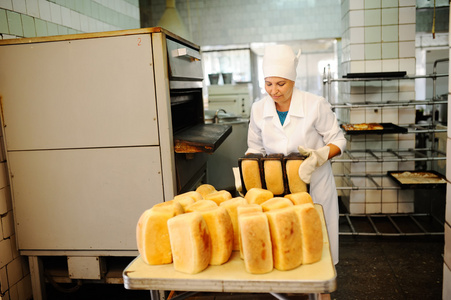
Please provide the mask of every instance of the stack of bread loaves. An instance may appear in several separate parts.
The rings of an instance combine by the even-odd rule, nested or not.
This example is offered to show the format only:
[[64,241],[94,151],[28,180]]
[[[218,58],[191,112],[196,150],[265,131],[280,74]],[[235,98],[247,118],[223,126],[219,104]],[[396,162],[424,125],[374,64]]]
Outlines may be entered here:
[[144,262],[151,265],[172,264],[175,270],[189,274],[199,273],[211,265],[221,265],[228,262],[234,250],[239,251],[247,272],[254,274],[270,273],[274,268],[278,270],[291,270],[303,264],[318,262],[322,256],[323,239],[322,226],[318,213],[309,194],[305,192],[291,194],[276,198],[272,192],[259,188],[251,188],[244,197],[233,198],[228,191],[218,191],[211,185],[205,184],[192,191],[176,196],[173,200],[155,205],[141,215],[136,229],[138,250]]
[[272,154],[264,156],[260,154],[250,154],[239,159],[239,165],[241,180],[241,184],[243,188],[243,192],[246,193],[253,188],[263,188],[268,190],[277,196],[282,196],[289,193],[307,192],[308,190],[307,184],[300,179],[299,174],[299,168],[305,158],[298,153],[293,153],[286,156],[282,154]]

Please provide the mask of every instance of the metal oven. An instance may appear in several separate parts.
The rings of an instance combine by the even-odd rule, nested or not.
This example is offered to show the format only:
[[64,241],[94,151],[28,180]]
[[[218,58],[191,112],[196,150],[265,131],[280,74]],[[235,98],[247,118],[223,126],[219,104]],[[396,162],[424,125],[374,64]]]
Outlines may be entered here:
[[41,299],[43,292],[43,275],[48,258],[58,257],[67,271],[58,280],[65,282],[75,279],[106,281],[110,280],[105,265],[115,257],[133,257],[137,255],[135,235],[135,227],[140,214],[154,204],[171,199],[177,194],[191,189],[204,178],[208,153],[213,153],[230,133],[231,126],[204,125],[202,93],[203,74],[200,60],[199,47],[160,28],[143,29],[100,33],[0,41],[0,93],[2,109],[2,125],[14,208],[15,228],[19,253],[29,257],[33,287],[34,299]]

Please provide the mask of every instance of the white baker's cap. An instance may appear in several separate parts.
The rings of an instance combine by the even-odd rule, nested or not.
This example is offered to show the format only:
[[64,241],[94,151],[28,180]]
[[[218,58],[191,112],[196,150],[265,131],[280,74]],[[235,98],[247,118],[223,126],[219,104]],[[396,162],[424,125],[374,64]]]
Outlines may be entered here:
[[263,69],[264,78],[271,77],[279,77],[295,81],[296,77],[296,70],[301,52],[301,49],[296,56],[290,46],[286,45],[270,45],[265,48],[262,67]]

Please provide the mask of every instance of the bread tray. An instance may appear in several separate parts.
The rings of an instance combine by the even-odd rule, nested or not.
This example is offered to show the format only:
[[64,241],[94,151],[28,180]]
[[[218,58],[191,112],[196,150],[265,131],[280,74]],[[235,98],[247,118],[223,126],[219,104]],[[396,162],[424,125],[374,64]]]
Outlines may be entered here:
[[[387,175],[399,185],[403,189],[446,189],[446,180],[445,176],[437,172],[432,170],[424,171],[405,171],[399,170],[397,171],[388,171]],[[406,172],[409,172],[415,176],[409,177],[405,177],[399,178],[398,174],[402,174]],[[428,177],[422,175],[427,175]]]
[[403,134],[408,132],[407,128],[401,127],[392,123],[377,123],[383,126],[383,129],[365,130],[346,130],[345,125],[348,125],[346,124],[342,124],[341,126],[344,131],[349,135],[353,135],[372,134],[390,134],[401,133]]
[[375,72],[355,73],[349,73],[341,77],[345,78],[402,78],[408,74],[404,71],[398,71],[394,72]]

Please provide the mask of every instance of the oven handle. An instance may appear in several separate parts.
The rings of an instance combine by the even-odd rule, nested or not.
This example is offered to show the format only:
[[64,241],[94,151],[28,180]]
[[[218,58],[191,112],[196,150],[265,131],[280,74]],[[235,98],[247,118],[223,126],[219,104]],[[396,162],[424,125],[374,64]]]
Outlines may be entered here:
[[172,50],[172,57],[186,57],[190,58],[191,61],[199,61],[201,60],[201,56],[198,52],[188,48],[180,48]]

